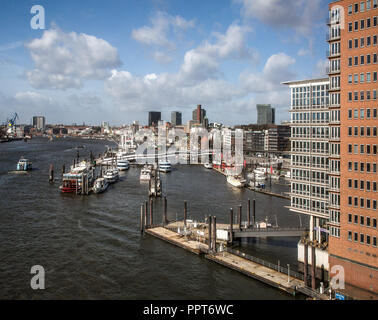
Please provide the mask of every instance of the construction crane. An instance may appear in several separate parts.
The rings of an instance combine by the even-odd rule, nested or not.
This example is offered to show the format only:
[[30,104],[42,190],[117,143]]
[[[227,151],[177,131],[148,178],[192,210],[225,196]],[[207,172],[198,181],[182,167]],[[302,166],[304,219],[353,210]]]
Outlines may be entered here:
[[18,114],[16,113],[14,113],[14,115],[6,121],[7,131],[8,134],[12,134],[15,133],[16,120],[19,119]]

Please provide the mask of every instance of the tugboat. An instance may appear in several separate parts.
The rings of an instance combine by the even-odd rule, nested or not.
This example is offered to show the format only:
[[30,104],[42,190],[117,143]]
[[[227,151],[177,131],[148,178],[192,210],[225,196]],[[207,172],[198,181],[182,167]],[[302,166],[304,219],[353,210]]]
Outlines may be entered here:
[[32,162],[27,159],[26,159],[22,157],[19,161],[17,165],[17,171],[27,171],[32,170]]
[[108,180],[105,178],[98,178],[95,182],[93,187],[93,191],[95,194],[99,194],[105,192],[109,186]]

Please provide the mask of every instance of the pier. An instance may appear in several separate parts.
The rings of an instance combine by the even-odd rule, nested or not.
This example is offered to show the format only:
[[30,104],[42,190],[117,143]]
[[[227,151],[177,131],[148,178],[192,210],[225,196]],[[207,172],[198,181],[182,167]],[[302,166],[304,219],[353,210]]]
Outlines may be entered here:
[[[215,216],[208,216],[205,222],[198,222],[187,219],[187,202],[184,203],[184,221],[167,222],[167,200],[165,197],[164,201],[163,224],[154,224],[153,202],[150,198],[149,207],[146,202],[142,204],[140,210],[140,225],[141,235],[146,234],[152,236],[223,266],[243,274],[244,275],[295,296],[298,292],[312,298],[322,300],[329,300],[328,296],[311,289],[305,283],[303,274],[290,270],[290,264],[286,267],[274,264],[241,252],[233,247],[233,243],[238,239],[254,237],[300,237],[308,230],[304,228],[253,228],[247,224],[243,229],[242,224],[242,210],[239,208],[238,223],[234,224],[234,216],[232,208],[230,211],[230,224],[217,224],[217,220]],[[248,223],[250,223],[250,212],[248,212]],[[248,209],[251,207],[249,202]],[[255,223],[255,216],[253,220]]]

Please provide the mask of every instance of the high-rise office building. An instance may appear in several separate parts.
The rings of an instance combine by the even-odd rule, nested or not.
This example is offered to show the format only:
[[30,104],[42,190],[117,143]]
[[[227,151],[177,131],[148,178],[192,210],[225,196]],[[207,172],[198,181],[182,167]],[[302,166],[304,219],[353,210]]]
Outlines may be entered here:
[[206,116],[206,110],[201,108],[203,107],[200,105],[199,104],[195,110],[193,110],[193,114],[192,120],[199,124],[203,124]]
[[44,130],[46,125],[45,121],[45,117],[41,116],[36,116],[34,117],[33,118],[33,126],[38,130]]
[[275,109],[271,107],[270,103],[269,105],[258,104],[257,107],[257,114],[258,118],[257,123],[260,125],[274,124],[275,122]]
[[157,112],[151,111],[153,112],[149,112],[149,116],[148,125],[151,126],[158,126],[159,121],[161,121],[161,112]]
[[377,23],[378,9],[377,0],[356,1],[352,0],[342,0],[329,3],[329,17],[327,21],[329,28],[328,38],[329,48],[328,54],[329,64],[328,72],[330,81],[330,133],[331,137],[330,148],[330,222],[329,256],[330,266],[343,266],[346,286],[345,294],[360,295],[366,291],[370,297],[378,292],[377,209],[378,198],[377,187],[378,176],[377,171],[377,129],[378,125],[377,114]]
[[[309,276],[310,272],[303,266],[311,264],[311,273],[320,278],[327,278],[325,274],[329,269],[328,260],[328,232],[329,210],[330,203],[329,198],[330,131],[329,106],[329,78],[285,82],[291,89],[291,200],[290,210],[310,216],[310,225],[308,239],[298,245],[299,259],[299,269],[303,271],[308,285],[310,285]],[[316,284],[313,279],[311,286],[315,289]],[[312,257],[315,257],[315,265],[312,265]],[[304,258],[307,254],[306,263]]]
[[182,125],[182,113],[180,112],[172,112],[171,115],[171,122],[172,126],[178,126]]

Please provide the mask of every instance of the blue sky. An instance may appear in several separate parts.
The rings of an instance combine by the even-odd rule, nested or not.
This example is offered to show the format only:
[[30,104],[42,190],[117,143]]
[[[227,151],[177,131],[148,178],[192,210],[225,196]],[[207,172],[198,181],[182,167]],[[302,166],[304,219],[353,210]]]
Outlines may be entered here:
[[[289,97],[287,87],[280,85],[282,81],[324,76],[326,44],[325,39],[326,27],[324,23],[328,10],[326,0],[201,0],[155,0],[123,1],[119,0],[45,1],[3,0],[0,15],[0,123],[16,111],[23,123],[29,123],[32,115],[45,115],[48,123],[83,123],[98,124],[102,121],[108,121],[114,125],[129,124],[134,120],[147,123],[147,111],[162,111],[164,120],[170,120],[170,111],[182,111],[185,122],[190,120],[192,110],[198,103],[206,107],[210,122],[220,122],[230,125],[252,123],[256,122],[256,103],[270,103],[277,108],[277,121],[288,120]],[[33,16],[30,11],[33,5],[42,5],[45,10],[46,30],[33,30],[29,24]]]

